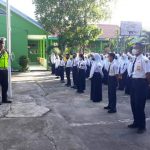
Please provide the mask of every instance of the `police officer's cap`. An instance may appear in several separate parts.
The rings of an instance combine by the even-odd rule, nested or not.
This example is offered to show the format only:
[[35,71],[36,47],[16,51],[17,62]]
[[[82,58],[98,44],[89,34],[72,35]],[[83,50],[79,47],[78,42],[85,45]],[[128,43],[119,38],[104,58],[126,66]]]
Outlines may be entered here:
[[0,38],[0,44],[4,44],[5,42],[5,38],[1,37]]

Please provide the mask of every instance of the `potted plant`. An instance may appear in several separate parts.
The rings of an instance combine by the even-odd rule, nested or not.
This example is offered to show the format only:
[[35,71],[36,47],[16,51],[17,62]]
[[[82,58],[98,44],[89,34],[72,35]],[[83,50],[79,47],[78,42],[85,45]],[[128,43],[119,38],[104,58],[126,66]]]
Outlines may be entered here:
[[19,60],[19,64],[21,67],[21,71],[24,72],[28,70],[30,68],[28,66],[29,60],[27,56],[24,55],[20,57]]

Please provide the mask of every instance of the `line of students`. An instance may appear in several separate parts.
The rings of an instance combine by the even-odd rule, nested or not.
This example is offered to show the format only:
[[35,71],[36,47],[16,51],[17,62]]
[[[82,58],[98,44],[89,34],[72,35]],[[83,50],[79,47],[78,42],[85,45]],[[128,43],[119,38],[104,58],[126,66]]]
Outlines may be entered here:
[[150,74],[150,60],[142,54],[142,43],[136,43],[132,53],[123,54],[119,55],[120,54],[110,53],[105,55],[96,53],[89,55],[90,56],[85,58],[83,54],[79,54],[79,57],[77,57],[77,54],[73,54],[73,58],[71,60],[69,54],[66,55],[66,60],[65,62],[61,56],[60,58],[58,67],[60,77],[62,82],[64,83],[64,69],[66,72],[67,81],[66,86],[71,87],[71,80],[70,76],[72,71],[73,84],[72,88],[76,89],[78,93],[83,93],[86,88],[86,78],[89,78],[91,81],[91,88],[90,99],[94,102],[99,102],[103,100],[102,91],[102,84],[108,85],[108,105],[104,109],[108,110],[108,113],[116,113],[117,111],[116,104],[117,106],[117,89],[123,91],[131,97],[131,108],[133,113],[134,123],[128,126],[130,128],[138,128],[138,133],[142,133],[146,130],[145,112],[144,112],[146,100],[146,95],[150,95],[150,91],[147,80],[145,79],[150,77],[149,72]]

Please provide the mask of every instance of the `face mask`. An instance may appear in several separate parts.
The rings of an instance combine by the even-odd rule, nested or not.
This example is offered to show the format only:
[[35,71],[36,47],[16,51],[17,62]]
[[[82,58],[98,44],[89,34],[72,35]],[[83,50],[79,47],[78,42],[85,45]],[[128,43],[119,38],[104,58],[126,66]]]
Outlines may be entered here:
[[132,52],[133,56],[134,55],[138,54],[138,50],[137,49],[133,49]]

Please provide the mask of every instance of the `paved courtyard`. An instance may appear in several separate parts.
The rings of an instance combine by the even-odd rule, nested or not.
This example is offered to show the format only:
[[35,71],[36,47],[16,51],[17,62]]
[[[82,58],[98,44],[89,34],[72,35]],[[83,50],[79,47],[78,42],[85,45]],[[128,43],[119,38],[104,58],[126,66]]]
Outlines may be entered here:
[[103,102],[99,103],[93,103],[89,100],[90,86],[90,81],[87,81],[87,89],[84,95],[78,95],[72,88],[67,88],[54,77],[50,75],[50,72],[30,72],[28,73],[17,73],[13,75],[13,103],[0,106],[0,150],[150,150],[150,101],[147,101],[146,109],[147,119],[147,132],[142,135],[138,135],[135,130],[131,130],[127,128],[127,125],[132,122],[132,118],[129,101],[129,97],[125,96],[123,92],[118,92],[118,113],[114,114],[108,114],[103,108],[107,103],[107,87],[103,86]]

